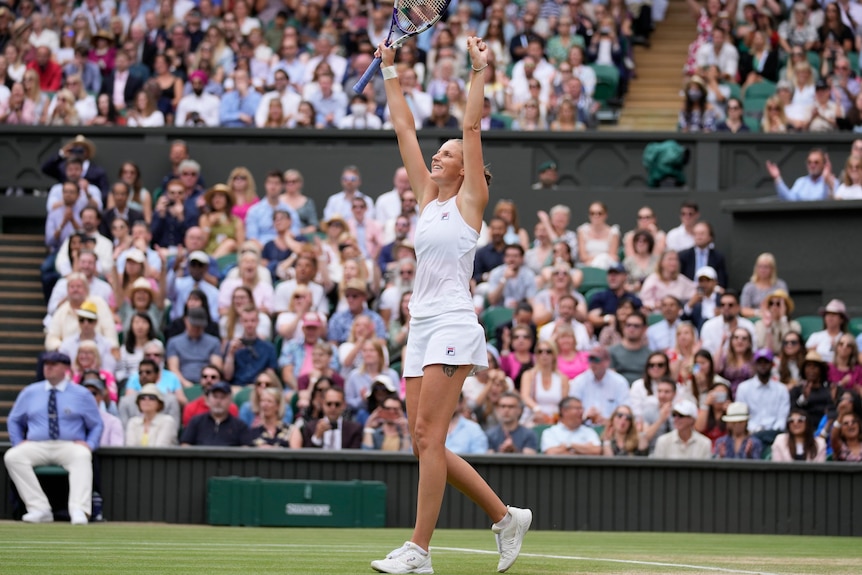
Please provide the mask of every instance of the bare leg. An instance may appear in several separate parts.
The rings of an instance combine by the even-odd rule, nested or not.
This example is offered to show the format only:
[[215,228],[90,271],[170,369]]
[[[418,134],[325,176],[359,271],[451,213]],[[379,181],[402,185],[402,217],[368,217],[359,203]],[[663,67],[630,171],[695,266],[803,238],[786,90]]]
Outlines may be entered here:
[[470,370],[470,366],[452,366],[432,365],[426,367],[424,376],[406,379],[408,419],[414,444],[414,452],[419,459],[419,479],[416,523],[411,541],[427,551],[437,522],[447,481],[479,505],[495,523],[507,514],[507,507],[478,473],[467,462],[445,448],[446,435],[465,379]]

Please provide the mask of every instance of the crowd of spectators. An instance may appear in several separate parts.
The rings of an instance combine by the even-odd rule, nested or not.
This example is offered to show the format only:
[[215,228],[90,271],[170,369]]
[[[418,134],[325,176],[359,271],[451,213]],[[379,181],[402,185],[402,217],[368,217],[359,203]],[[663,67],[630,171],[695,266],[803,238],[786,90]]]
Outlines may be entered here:
[[[42,269],[47,305],[45,347],[68,361],[68,379],[98,390],[103,418],[119,417],[103,440],[141,446],[188,444],[411,450],[399,365],[410,326],[410,297],[416,266],[413,236],[420,209],[403,167],[394,172],[392,190],[366,195],[359,166],[345,166],[322,208],[304,194],[300,170],[267,171],[260,190],[251,171],[237,166],[223,183],[211,183],[183,141],[172,142],[163,186],[150,192],[142,187],[140,169],[126,161],[114,178],[98,165],[94,143],[79,135],[46,161],[42,169],[59,180],[47,195],[46,244],[51,252]],[[779,277],[777,260],[767,252],[756,258],[750,278],[731,278],[710,224],[693,201],[680,206],[678,225],[664,231],[649,205],[634,211],[631,229],[623,231],[601,201],[590,203],[586,222],[575,226],[567,205],[546,206],[531,233],[521,226],[516,204],[499,199],[481,234],[471,285],[476,311],[487,327],[489,369],[468,378],[449,433],[449,448],[470,454],[491,451],[719,458],[768,456],[780,432],[784,456],[797,459],[816,443],[818,459],[862,460],[855,438],[844,433],[843,415],[862,416],[858,393],[862,383],[858,340],[849,332],[846,306],[836,299],[823,306],[823,327],[803,339],[789,286]],[[535,189],[554,188],[557,166],[551,161],[540,166]],[[787,428],[802,417],[804,429]]]
[[[155,127],[164,125],[193,126],[379,129],[389,123],[381,76],[376,77],[359,96],[350,89],[371,63],[376,46],[387,38],[393,0],[368,3],[351,0],[333,3],[263,0],[198,1],[180,0],[85,0],[79,3],[62,0],[3,0],[0,4],[0,124]],[[597,81],[611,74],[604,100],[620,106],[634,71],[633,44],[648,44],[654,18],[664,14],[650,3],[613,1],[606,3],[496,0],[492,2],[454,2],[433,30],[409,41],[399,51],[398,72],[418,127],[457,127],[462,119],[469,79],[464,37],[478,34],[490,45],[494,58],[486,73],[486,108],[483,129],[549,130],[570,131],[595,127],[599,102],[594,100]]]
[[749,132],[780,133],[862,131],[862,100],[860,90],[858,54],[862,45],[862,5],[852,0],[827,2],[805,0],[777,2],[770,0],[687,1],[691,14],[696,23],[697,37],[690,45],[685,71],[687,79],[683,92],[683,105],[679,115],[678,129],[687,132]]

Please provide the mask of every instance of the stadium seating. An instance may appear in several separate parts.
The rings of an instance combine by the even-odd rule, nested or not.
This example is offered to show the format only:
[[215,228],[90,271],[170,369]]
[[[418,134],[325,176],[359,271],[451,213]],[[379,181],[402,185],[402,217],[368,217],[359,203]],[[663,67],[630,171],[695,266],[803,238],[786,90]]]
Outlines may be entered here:
[[823,318],[818,315],[807,315],[794,318],[799,322],[803,341],[806,341],[810,335],[816,331],[819,331],[823,329]]
[[512,321],[513,315],[513,309],[505,307],[492,307],[485,310],[482,314],[480,320],[485,329],[486,337],[489,341],[494,339],[497,328]]
[[589,267],[584,267],[580,268],[583,274],[583,280],[578,290],[583,294],[585,294],[589,291],[595,288],[605,289],[608,287],[607,278],[607,271],[601,268]]

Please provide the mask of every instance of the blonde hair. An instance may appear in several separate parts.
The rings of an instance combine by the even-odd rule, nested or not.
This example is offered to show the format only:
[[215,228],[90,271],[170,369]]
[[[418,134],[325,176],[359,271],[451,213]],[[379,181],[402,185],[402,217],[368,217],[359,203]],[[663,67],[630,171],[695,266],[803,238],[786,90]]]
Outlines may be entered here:
[[[40,79],[38,73],[33,69],[27,69],[24,74],[22,80],[28,78],[32,79],[29,90],[25,88],[25,97],[38,104],[41,94],[42,94],[39,79]],[[22,82],[25,87],[27,85]]]
[[[762,131],[768,133],[783,133],[787,131],[788,120],[784,109],[784,105],[780,98],[776,95],[773,95],[766,101],[761,122]],[[774,106],[778,108],[780,125],[772,127],[768,108]]]
[[78,362],[78,357],[81,351],[91,351],[94,355],[95,362],[93,367],[87,369],[101,370],[102,364],[101,354],[95,341],[89,340],[81,341],[75,356],[75,367],[80,371],[80,366]]
[[234,179],[239,175],[245,176],[247,183],[246,197],[251,199],[253,201],[257,196],[256,186],[255,181],[250,171],[245,167],[241,166],[233,169],[228,176],[226,184],[234,195],[235,199],[237,199],[236,204],[240,205],[235,191],[232,184]]
[[843,172],[842,183],[847,186],[852,185],[852,181],[849,174],[849,170],[851,163],[855,163],[862,170],[862,161],[858,158],[851,155],[846,160]]
[[751,275],[750,281],[755,284],[758,280],[757,275],[757,265],[761,263],[768,263],[772,268],[772,274],[770,277],[770,285],[774,285],[778,279],[777,266],[774,256],[768,252],[764,252],[758,256],[755,262],[752,277]]
[[256,384],[249,398],[251,410],[256,415],[260,413],[260,393],[267,393],[273,396],[277,403],[278,409],[278,418],[282,419],[285,412],[285,402],[280,380],[272,369],[268,368],[260,373],[257,377],[264,375],[268,377],[277,387],[267,387],[262,390],[258,389]]
[[502,199],[495,204],[493,213],[494,217],[500,218],[499,213],[504,209],[510,209],[512,216],[511,224],[517,232],[520,228],[517,208],[514,202],[510,200]]

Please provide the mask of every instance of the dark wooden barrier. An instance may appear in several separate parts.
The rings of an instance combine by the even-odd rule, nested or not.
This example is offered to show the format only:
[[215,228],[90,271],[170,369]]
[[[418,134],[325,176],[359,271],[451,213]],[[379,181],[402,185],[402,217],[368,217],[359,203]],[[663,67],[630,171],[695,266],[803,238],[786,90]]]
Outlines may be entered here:
[[[833,463],[819,464],[783,464],[768,462],[680,462],[630,458],[561,458],[541,456],[488,456],[472,456],[470,460],[507,503],[533,508],[537,530],[636,531],[781,534],[862,536],[862,465]],[[376,480],[388,484],[387,527],[410,527],[414,516],[418,470],[415,460],[407,455],[364,452],[284,451],[240,449],[112,449],[100,450],[106,518],[115,521],[154,521],[174,523],[206,523],[206,479],[216,476],[260,477],[269,479]],[[488,518],[462,495],[449,488],[438,524],[445,528],[489,528]],[[7,496],[0,506],[0,518],[10,518],[12,513]],[[4,467],[0,472],[0,484],[9,485]]]

